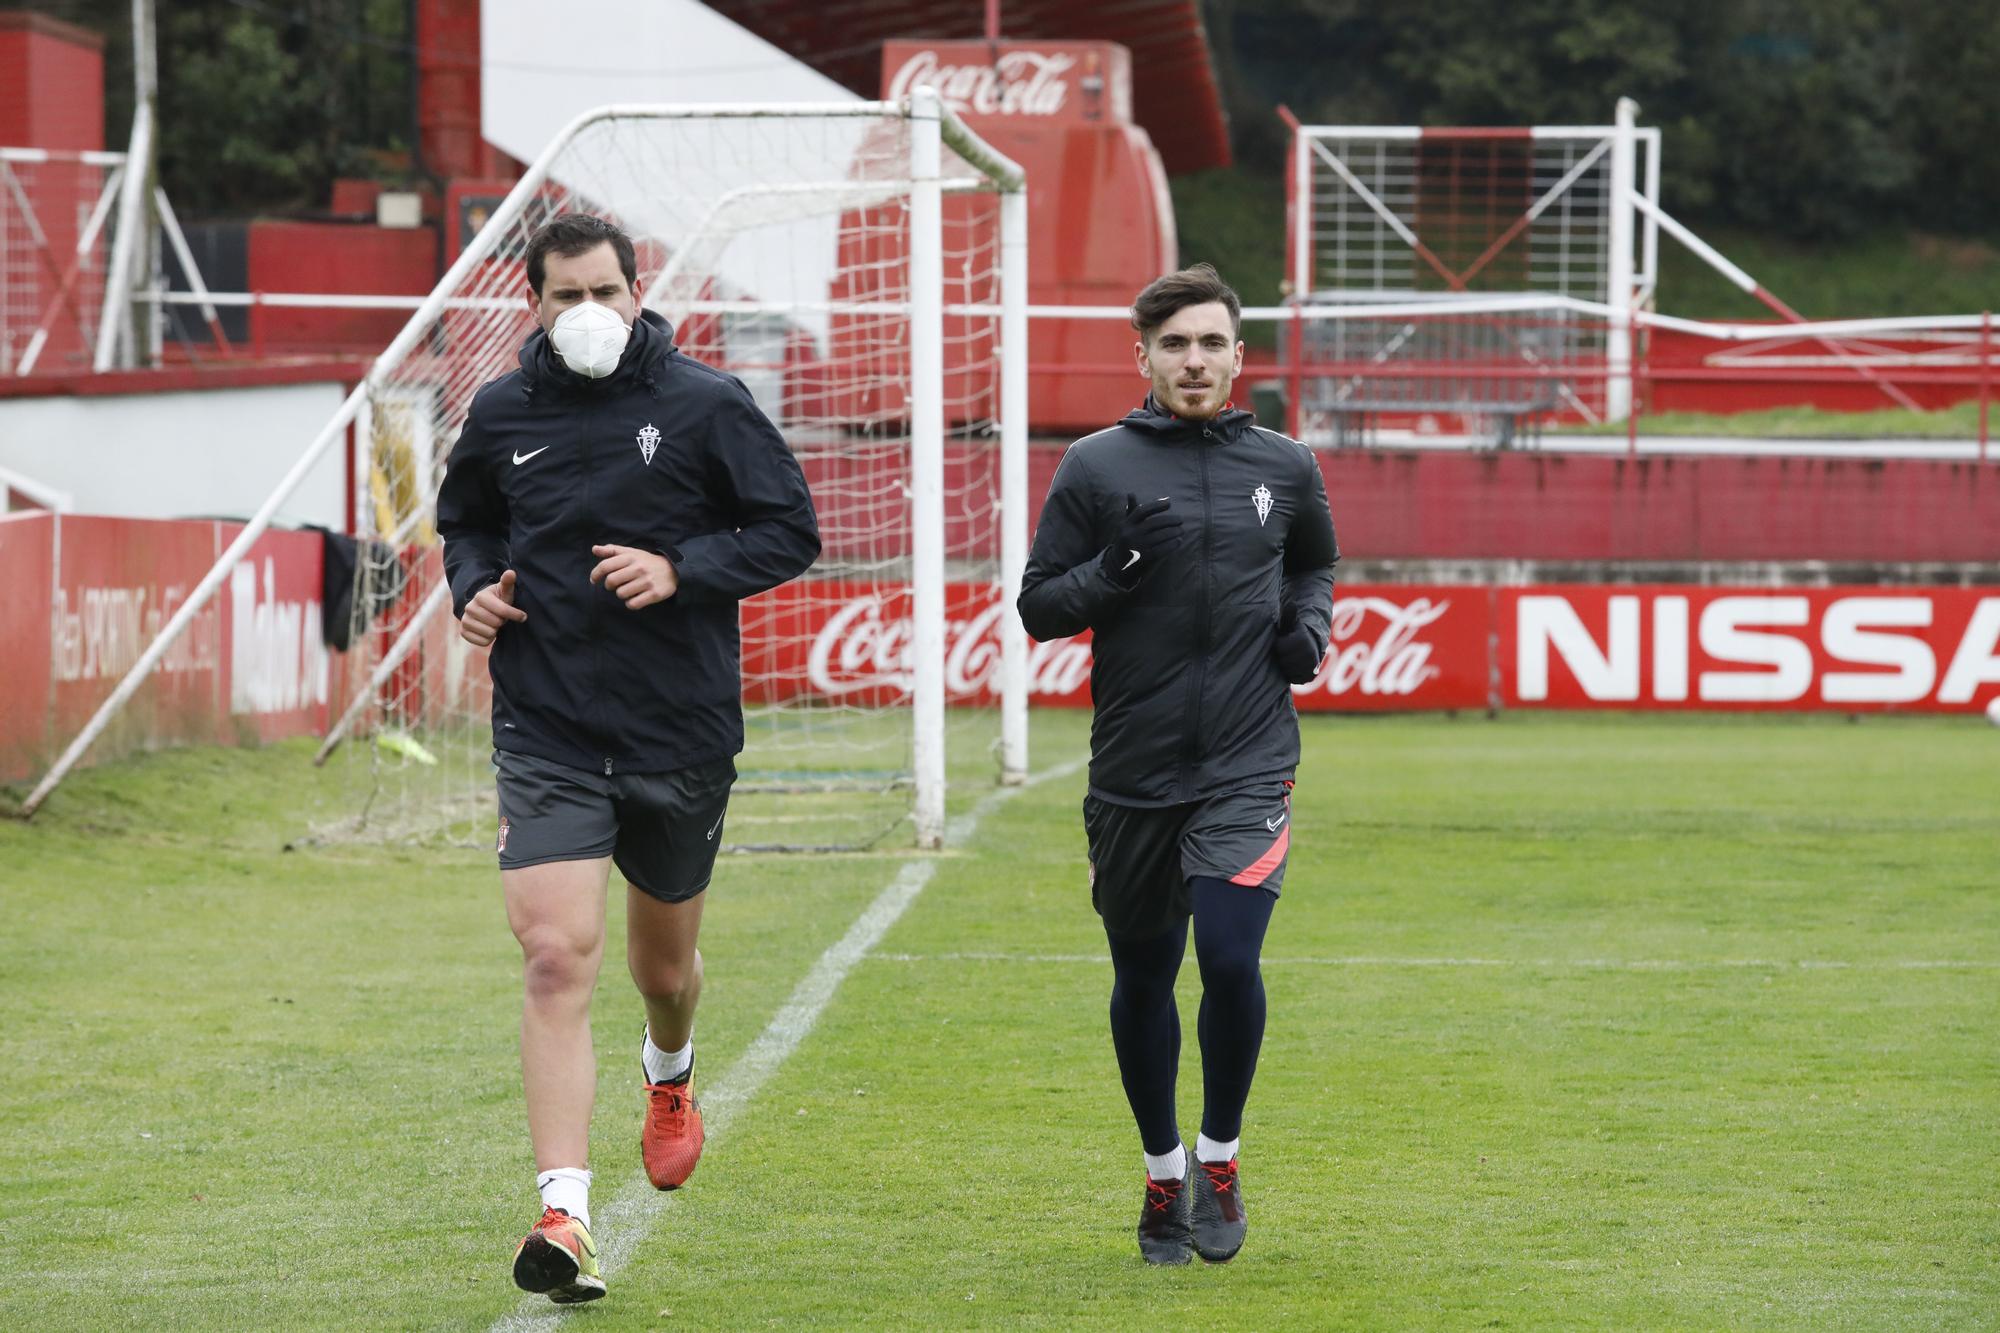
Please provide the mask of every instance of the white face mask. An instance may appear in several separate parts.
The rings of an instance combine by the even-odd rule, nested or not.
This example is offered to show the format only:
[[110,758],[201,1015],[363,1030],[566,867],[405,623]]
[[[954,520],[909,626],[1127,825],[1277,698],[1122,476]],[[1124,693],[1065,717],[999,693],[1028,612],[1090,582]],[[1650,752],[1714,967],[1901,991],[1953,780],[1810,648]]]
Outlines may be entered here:
[[608,376],[615,370],[631,332],[622,318],[607,306],[594,302],[584,302],[564,310],[556,319],[550,331],[551,342],[570,370],[580,376],[593,379]]

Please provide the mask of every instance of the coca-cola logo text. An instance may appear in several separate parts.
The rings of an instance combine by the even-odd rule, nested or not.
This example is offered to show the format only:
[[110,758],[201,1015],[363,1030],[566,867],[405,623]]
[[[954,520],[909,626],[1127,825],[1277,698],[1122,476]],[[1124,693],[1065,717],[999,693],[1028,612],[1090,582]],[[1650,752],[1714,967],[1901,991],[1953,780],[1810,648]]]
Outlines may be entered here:
[[[1333,604],[1331,646],[1319,675],[1308,685],[1295,687],[1295,694],[1323,693],[1334,696],[1355,692],[1367,695],[1409,696],[1443,673],[1431,660],[1433,645],[1419,640],[1419,632],[1445,615],[1452,602],[1419,596],[1406,604],[1379,597],[1339,597]],[[1370,625],[1371,617],[1379,617],[1379,624]]]
[[[824,623],[813,637],[807,664],[808,677],[815,691],[834,697],[879,690],[907,692],[914,686],[914,636],[905,596],[895,598],[905,604],[901,614],[885,618],[883,594],[852,597]],[[995,600],[965,619],[947,619],[945,626],[945,690],[952,698],[999,694],[1001,659],[1000,625],[1005,603]],[[1068,696],[1088,683],[1092,658],[1086,641],[1062,640],[1031,645],[1029,657],[1029,695]]]
[[927,85],[937,90],[943,102],[956,114],[1053,116],[1063,111],[1069,88],[1068,72],[1076,63],[1075,56],[1015,50],[1001,54],[996,62],[982,64],[944,65],[936,51],[922,51],[905,62],[890,80],[888,96],[891,101],[902,101],[914,88]]

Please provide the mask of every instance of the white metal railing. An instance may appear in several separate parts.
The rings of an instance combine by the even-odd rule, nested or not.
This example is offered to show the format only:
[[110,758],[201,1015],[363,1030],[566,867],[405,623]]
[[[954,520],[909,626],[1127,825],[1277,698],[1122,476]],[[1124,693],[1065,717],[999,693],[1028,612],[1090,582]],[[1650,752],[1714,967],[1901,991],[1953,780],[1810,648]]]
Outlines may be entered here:
[[[1406,318],[1507,313],[1565,312],[1608,319],[1615,313],[1609,304],[1556,295],[1505,294],[1473,297],[1448,297],[1361,303],[1243,306],[1240,317],[1247,323],[1319,322],[1346,319]],[[1768,338],[1902,336],[1925,332],[1978,331],[1984,318],[1981,314],[1878,317],[1803,321],[1796,324],[1744,323],[1687,318],[1640,310],[1630,316],[1638,326],[1665,328],[1723,341],[1753,341]],[[165,304],[302,308],[411,310],[424,306],[427,297],[387,294],[237,293],[164,291],[143,298]],[[698,314],[776,312],[855,314],[905,313],[907,304],[890,302],[785,302],[713,300],[688,303],[688,310]],[[1029,320],[1068,319],[1126,322],[1131,319],[1131,307],[1029,304],[1023,310]],[[477,298],[445,301],[440,308],[500,309],[518,307],[519,298]],[[944,314],[997,317],[1002,308],[991,304],[946,303]]]

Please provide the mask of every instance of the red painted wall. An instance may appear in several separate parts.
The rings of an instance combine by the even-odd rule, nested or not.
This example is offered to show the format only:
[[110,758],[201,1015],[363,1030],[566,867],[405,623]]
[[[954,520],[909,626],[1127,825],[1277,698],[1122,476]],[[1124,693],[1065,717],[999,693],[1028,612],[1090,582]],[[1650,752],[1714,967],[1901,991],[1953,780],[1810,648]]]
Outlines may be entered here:
[[2000,466],[1920,460],[1859,461],[1794,457],[1625,458],[1553,453],[1482,453],[1357,450],[1318,453],[1344,554],[1359,559],[1426,558],[1655,561],[2000,561]]
[[[438,240],[434,229],[390,230],[371,226],[261,220],[250,224],[248,279],[252,291],[372,294],[427,295],[435,284],[438,271]],[[354,310],[257,307],[251,313],[251,348],[260,354],[343,351],[379,353],[409,320],[408,310]]]
[[102,35],[37,14],[12,11],[0,14],[0,144],[76,151],[104,149]]
[[[1421,559],[1666,562],[1818,560],[1869,563],[2000,561],[2000,465],[1919,460],[1859,461],[1790,457],[1619,458],[1577,454],[1370,450],[1317,451],[1344,555],[1356,560]],[[907,549],[907,503],[883,460],[813,454],[803,459],[819,508],[828,555],[871,559]],[[948,494],[998,493],[994,451],[947,448],[944,483]],[[995,538],[988,515],[946,514],[948,556],[990,559]],[[1029,448],[1030,523],[1038,517],[1067,442],[1043,440]]]
[[[35,13],[0,12],[0,144],[73,153],[104,148],[102,36]],[[37,217],[45,244],[38,247],[17,219],[8,275],[10,318],[25,315],[25,325],[17,330],[17,351],[57,290],[71,261],[84,217],[96,200],[103,169],[66,161],[16,164],[12,173]],[[88,277],[71,288],[69,308],[57,314],[37,363],[46,371],[89,363],[82,329],[95,312],[99,281]],[[17,212],[11,200],[0,213]]]

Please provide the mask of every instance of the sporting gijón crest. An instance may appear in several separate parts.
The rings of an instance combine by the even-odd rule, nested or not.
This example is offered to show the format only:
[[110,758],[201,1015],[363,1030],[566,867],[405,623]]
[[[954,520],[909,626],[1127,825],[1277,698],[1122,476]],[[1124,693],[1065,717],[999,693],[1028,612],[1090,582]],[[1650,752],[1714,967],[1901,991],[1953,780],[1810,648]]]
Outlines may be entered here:
[[1265,485],[1259,484],[1253,493],[1252,498],[1259,521],[1260,527],[1265,525],[1273,505],[1273,495]]
[[637,441],[645,464],[649,466],[657,450],[662,433],[650,423],[637,432]]

